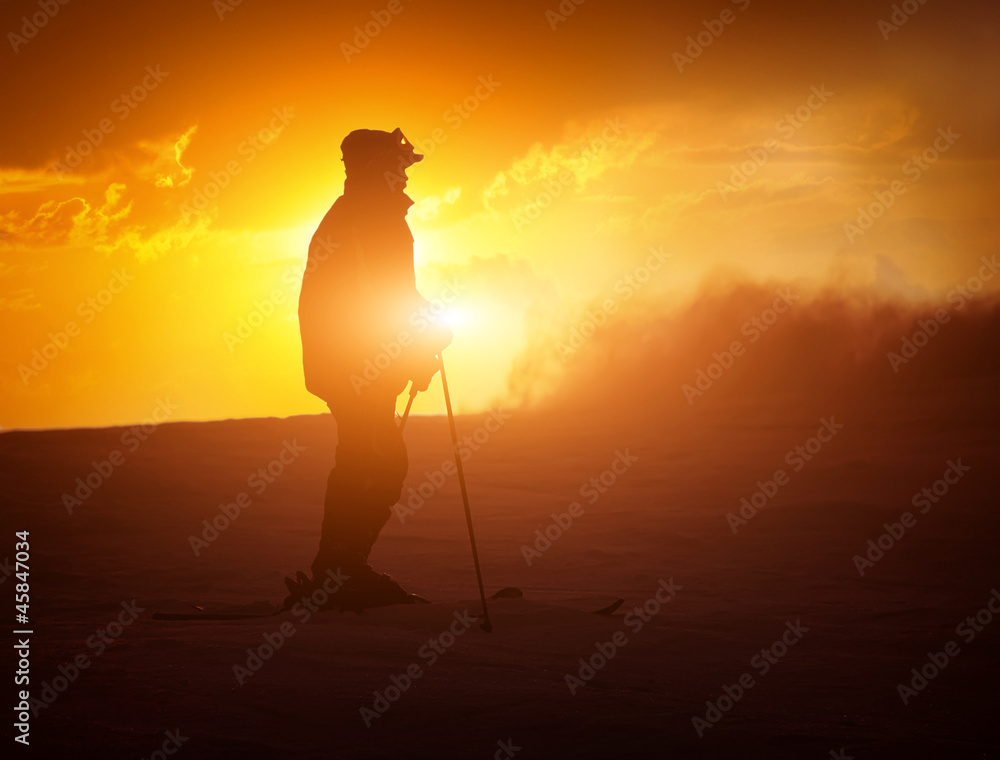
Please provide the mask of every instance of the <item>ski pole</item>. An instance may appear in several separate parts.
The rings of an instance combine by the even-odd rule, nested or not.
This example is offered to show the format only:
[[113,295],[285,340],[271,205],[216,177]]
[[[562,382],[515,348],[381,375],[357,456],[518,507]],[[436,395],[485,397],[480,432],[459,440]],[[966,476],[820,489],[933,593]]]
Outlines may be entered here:
[[406,425],[412,404],[418,392],[411,380],[411,388],[409,396],[399,427],[399,432],[402,433]]
[[474,533],[471,513],[461,457],[459,453],[457,432],[446,378],[442,352],[438,354],[441,377],[456,465],[472,551],[483,610],[484,620],[480,627],[487,633],[492,632],[492,625],[489,617],[485,592]]

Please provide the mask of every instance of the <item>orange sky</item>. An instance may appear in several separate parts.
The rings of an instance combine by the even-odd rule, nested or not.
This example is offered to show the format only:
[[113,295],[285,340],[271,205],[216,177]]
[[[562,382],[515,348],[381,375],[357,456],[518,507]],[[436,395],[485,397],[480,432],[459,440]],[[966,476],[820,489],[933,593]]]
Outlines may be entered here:
[[[556,2],[229,3],[204,0],[156,5],[71,0],[50,17],[35,3],[14,0],[0,13],[3,120],[0,144],[0,394],[2,428],[121,424],[147,419],[168,398],[179,420],[323,412],[326,407],[303,388],[295,307],[308,239],[344,185],[339,143],[352,128],[402,129],[428,156],[409,173],[418,283],[430,300],[454,286],[454,345],[446,352],[456,407],[471,412],[503,402],[516,364],[540,323],[546,335],[569,337],[585,309],[612,299],[615,320],[643,321],[681,307],[719,277],[794,281],[804,288],[870,287],[887,296],[932,302],[976,272],[980,257],[997,252],[998,14],[996,4],[927,2],[900,25],[889,3],[706,2],[673,7],[666,4],[588,0],[560,19]],[[857,211],[880,198],[889,206],[868,227]],[[442,411],[437,385],[415,406],[418,412]],[[354,29],[390,19],[366,45]]]

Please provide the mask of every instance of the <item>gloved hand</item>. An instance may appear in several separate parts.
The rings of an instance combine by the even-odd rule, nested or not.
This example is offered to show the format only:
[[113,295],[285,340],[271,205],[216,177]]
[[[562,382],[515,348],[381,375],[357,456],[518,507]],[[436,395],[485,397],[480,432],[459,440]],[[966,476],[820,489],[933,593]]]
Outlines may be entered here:
[[419,392],[426,391],[432,378],[439,368],[439,359],[437,358],[441,351],[451,343],[452,337],[452,332],[448,326],[436,323],[431,325],[427,332],[418,339],[412,348],[413,354],[413,360],[409,378],[413,383],[413,387]]
[[439,361],[437,357],[430,357],[416,362],[410,378],[413,384],[413,388],[418,392],[423,392],[427,390],[430,382],[439,369]]

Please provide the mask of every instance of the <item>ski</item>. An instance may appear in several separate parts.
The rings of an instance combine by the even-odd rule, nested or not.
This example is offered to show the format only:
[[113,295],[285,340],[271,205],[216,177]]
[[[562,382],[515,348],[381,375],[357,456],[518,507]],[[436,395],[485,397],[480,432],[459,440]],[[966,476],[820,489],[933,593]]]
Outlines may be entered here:
[[[514,598],[524,598],[523,592],[520,588],[514,587],[506,587],[496,592],[490,597],[491,599]],[[625,598],[618,598],[609,605],[596,610],[590,611],[594,614],[605,616],[612,616],[625,602]]]
[[593,611],[593,614],[608,616],[612,615],[624,604],[625,600],[624,598],[619,598],[606,607]]
[[195,620],[218,621],[236,620],[257,619],[278,616],[284,610],[280,610],[270,613],[249,614],[233,613],[209,613],[205,612],[193,613],[165,613],[155,612],[152,616],[152,620],[177,621],[191,621]]
[[[231,621],[268,618],[276,616],[290,609],[280,608],[274,611],[265,613],[214,613],[206,611],[202,607],[195,605],[196,612],[186,613],[175,613],[153,612],[152,620],[169,621]],[[524,592],[518,587],[505,587],[491,595],[490,599],[524,598]],[[606,616],[612,616],[625,602],[625,598],[618,598],[608,605],[595,610],[590,610],[591,614]],[[412,603],[429,604],[430,601],[411,593]],[[361,612],[362,609],[344,608],[340,612],[349,611]]]

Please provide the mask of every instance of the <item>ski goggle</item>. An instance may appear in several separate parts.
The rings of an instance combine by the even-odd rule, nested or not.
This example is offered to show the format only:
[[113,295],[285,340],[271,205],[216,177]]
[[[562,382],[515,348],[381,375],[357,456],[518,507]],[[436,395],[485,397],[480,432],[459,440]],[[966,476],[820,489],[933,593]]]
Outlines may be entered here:
[[425,156],[416,153],[412,144],[405,136],[398,126],[390,135],[394,143],[393,147],[388,147],[370,158],[367,163],[368,166],[377,166],[389,162],[399,161],[400,168],[406,168],[422,160]]
[[424,156],[415,152],[413,145],[407,139],[400,128],[397,127],[390,135],[396,140],[400,153],[406,162],[407,167],[424,159]]

